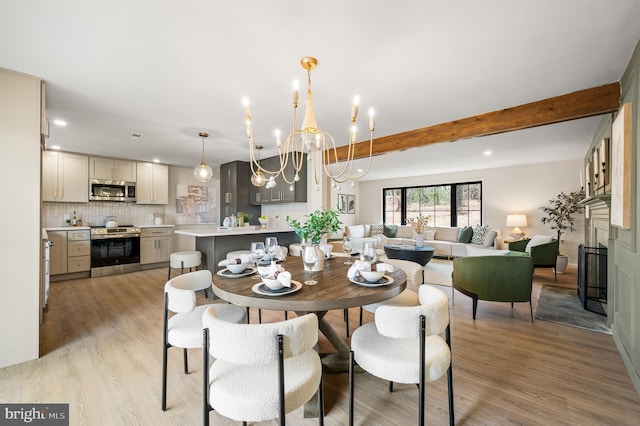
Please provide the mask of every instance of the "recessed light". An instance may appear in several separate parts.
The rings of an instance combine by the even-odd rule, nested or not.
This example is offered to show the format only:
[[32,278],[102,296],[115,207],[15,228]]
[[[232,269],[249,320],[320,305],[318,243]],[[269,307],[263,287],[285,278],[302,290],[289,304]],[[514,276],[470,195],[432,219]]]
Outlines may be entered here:
[[159,163],[160,161],[160,160],[156,158],[157,159],[153,159],[154,164],[155,163]]
[[62,148],[58,145],[52,145],[50,148],[54,150],[59,150]]
[[492,151],[488,150],[486,150],[485,152],[484,150],[484,155],[487,156],[488,156],[492,155]]
[[57,119],[56,119],[52,122],[58,126],[66,126],[67,124],[67,122],[63,120]]
[[139,140],[140,139],[143,137],[143,134],[135,132],[131,133],[131,139]]

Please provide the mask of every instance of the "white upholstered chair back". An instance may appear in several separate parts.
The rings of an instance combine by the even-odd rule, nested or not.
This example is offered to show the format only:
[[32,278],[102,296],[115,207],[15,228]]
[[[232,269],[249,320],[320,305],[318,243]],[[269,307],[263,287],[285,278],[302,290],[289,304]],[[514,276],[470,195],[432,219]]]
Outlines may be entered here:
[[448,298],[445,293],[435,287],[422,285],[419,289],[419,295],[420,305],[412,307],[394,306],[381,306],[376,310],[375,319],[375,324],[380,334],[389,337],[405,339],[408,338],[418,338],[420,334],[420,322],[418,319],[420,315],[425,315],[425,329],[426,335],[433,335],[443,333],[449,323],[449,319]]
[[203,315],[203,326],[209,329],[210,341],[210,354],[215,358],[238,364],[267,364],[278,361],[278,352],[275,338],[280,334],[284,336],[285,359],[301,354],[313,349],[318,340],[318,319],[313,313],[276,323],[256,324],[234,324],[220,320],[216,316],[215,308],[208,308]]
[[177,276],[169,281],[165,284],[165,292],[168,293],[168,309],[175,313],[192,312],[196,305],[196,291],[204,290],[210,288],[212,284],[212,273],[208,270],[201,270]]

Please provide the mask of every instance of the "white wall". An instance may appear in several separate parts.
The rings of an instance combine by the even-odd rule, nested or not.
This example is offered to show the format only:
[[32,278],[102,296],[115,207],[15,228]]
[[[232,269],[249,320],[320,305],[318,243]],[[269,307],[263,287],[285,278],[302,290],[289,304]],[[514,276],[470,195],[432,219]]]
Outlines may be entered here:
[[5,154],[0,161],[0,192],[9,196],[0,212],[0,219],[4,225],[0,247],[0,267],[2,274],[0,281],[0,356],[0,368],[37,358],[39,353],[40,277],[40,249],[41,245],[40,218],[40,79],[0,69],[0,142]]
[[[477,181],[482,181],[483,199],[483,220],[488,226],[502,228],[503,238],[507,238],[511,228],[506,227],[506,215],[513,213],[526,214],[529,226],[521,229],[529,236],[537,234],[556,235],[549,225],[543,225],[540,220],[543,214],[539,207],[547,205],[549,199],[554,198],[562,191],[569,192],[579,190],[579,174],[582,169],[582,159],[569,161],[469,171],[457,173],[434,175],[378,181],[361,182],[359,186],[359,197],[357,219],[359,223],[382,223],[382,189],[386,188]],[[576,215],[576,232],[563,234],[562,239],[566,242],[560,245],[560,252],[568,255],[570,264],[577,264],[578,245],[584,241],[584,215]]]

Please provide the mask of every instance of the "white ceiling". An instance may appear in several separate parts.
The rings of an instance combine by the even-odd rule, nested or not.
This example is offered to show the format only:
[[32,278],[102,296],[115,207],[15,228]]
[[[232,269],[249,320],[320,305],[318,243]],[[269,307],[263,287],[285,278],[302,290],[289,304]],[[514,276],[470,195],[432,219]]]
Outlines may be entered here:
[[[525,1],[500,0],[416,1],[391,2],[382,0],[322,1],[247,0],[232,2],[194,0],[172,1],[113,0],[108,2],[73,0],[23,0],[3,3],[0,9],[0,67],[41,77],[46,81],[48,118],[67,120],[67,127],[52,127],[47,145],[58,145],[69,151],[160,162],[187,168],[199,164],[202,146],[197,132],[206,131],[211,135],[206,143],[207,161],[211,166],[248,157],[242,96],[251,98],[256,142],[265,144],[264,157],[276,154],[272,133],[276,127],[286,132],[291,125],[291,82],[296,78],[304,88],[306,75],[298,63],[301,56],[315,56],[320,63],[312,75],[315,109],[319,127],[346,141],[352,97],[359,93],[363,113],[372,105],[376,111],[376,137],[384,136],[619,81],[640,37],[640,3],[636,0],[547,0]],[[511,133],[421,148],[377,157],[367,179],[374,179],[449,172],[583,157],[597,126],[598,117]],[[130,139],[133,131],[145,135],[139,140]],[[360,115],[361,128],[366,128],[366,114]],[[494,153],[488,157],[482,155],[487,148]]]

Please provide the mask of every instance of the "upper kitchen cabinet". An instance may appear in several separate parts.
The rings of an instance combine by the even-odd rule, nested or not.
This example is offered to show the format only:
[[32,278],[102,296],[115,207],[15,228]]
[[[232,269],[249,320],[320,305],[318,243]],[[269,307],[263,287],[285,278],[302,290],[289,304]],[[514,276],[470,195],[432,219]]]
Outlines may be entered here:
[[87,156],[55,151],[44,151],[42,154],[42,201],[67,202],[88,202],[88,158]]
[[[302,164],[302,167],[299,173],[300,180],[293,184],[287,183],[281,173],[275,180],[277,185],[273,188],[267,189],[266,186],[258,187],[251,185],[251,203],[256,205],[285,203],[302,202],[307,202],[307,162],[305,157]],[[268,170],[278,170],[280,167],[280,161],[278,156],[265,159],[261,161],[262,166]],[[284,172],[284,174],[289,181],[293,180],[295,173],[295,169],[290,157]]]
[[137,170],[136,199],[138,204],[168,204],[168,166],[166,165],[151,163],[145,163],[137,162]]
[[252,223],[257,224],[257,220],[261,213],[261,207],[250,204],[250,166],[248,162],[236,161],[231,163],[221,164],[220,169],[220,222],[222,223],[225,217],[242,212],[252,216]]
[[137,169],[136,162],[124,160],[96,157],[89,157],[89,173],[91,179],[116,180],[130,182],[136,182]]

